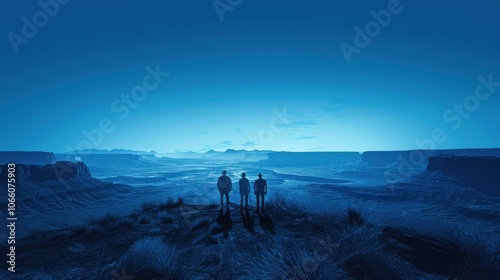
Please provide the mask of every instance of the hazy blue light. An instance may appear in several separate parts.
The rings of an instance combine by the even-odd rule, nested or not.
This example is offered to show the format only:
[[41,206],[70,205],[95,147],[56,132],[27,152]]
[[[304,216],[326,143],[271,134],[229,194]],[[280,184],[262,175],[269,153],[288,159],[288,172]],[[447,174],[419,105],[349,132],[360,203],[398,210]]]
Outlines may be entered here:
[[[0,92],[2,102],[0,150],[44,150],[60,152],[90,143],[92,148],[105,149],[119,148],[162,151],[223,149],[232,148],[290,150],[386,150],[419,148],[416,142],[432,137],[433,129],[442,129],[448,137],[438,148],[498,147],[500,136],[498,129],[500,101],[500,87],[458,122],[456,112],[443,117],[446,112],[475,93],[480,75],[500,82],[499,1],[400,1],[401,13],[391,15],[391,21],[348,63],[339,46],[342,41],[354,46],[355,26],[362,28],[374,19],[370,12],[387,9],[389,1],[244,1],[231,12],[226,12],[221,23],[211,1],[115,1],[95,2],[71,1],[59,9],[27,44],[19,44],[17,55],[8,39],[10,31],[22,36],[23,16],[32,22],[34,15],[42,9],[36,1],[4,1],[0,4],[3,41],[1,45]],[[147,66],[157,67],[171,74],[132,109],[128,104],[129,113],[125,116],[121,97],[143,83]],[[113,132],[93,134],[103,119],[110,119]],[[282,112],[286,106],[287,120],[276,119],[276,111]]]

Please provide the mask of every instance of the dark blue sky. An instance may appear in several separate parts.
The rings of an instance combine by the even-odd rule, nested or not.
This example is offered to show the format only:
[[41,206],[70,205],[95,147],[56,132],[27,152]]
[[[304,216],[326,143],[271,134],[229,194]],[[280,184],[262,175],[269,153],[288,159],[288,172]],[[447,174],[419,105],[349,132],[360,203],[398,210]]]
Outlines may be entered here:
[[[496,1],[387,1],[307,1],[301,0],[259,1],[94,1],[43,0],[39,3],[49,3],[45,9],[34,1],[2,1],[0,8],[2,38],[0,83],[2,136],[0,150],[42,150],[60,152],[80,148],[112,149],[117,148],[165,151],[205,150],[235,148],[304,151],[315,150],[346,151],[418,149],[421,142],[443,148],[499,147],[500,69],[500,2]],[[373,22],[377,13],[382,24]]]

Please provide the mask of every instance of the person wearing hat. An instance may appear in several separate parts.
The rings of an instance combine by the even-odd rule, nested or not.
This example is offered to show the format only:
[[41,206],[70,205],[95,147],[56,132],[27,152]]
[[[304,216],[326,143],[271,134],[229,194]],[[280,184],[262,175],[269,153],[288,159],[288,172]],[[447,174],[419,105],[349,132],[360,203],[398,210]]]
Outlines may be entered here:
[[220,193],[221,205],[222,208],[224,206],[223,201],[223,197],[225,194],[226,198],[226,207],[229,207],[229,193],[232,189],[232,183],[230,178],[226,175],[228,171],[224,170],[222,172],[222,176],[219,177],[217,182],[217,186]]
[[254,192],[256,196],[257,203],[256,204],[256,211],[258,214],[259,210],[259,203],[261,199],[261,211],[264,212],[264,198],[266,194],[267,196],[267,184],[266,180],[262,179],[263,174],[259,173],[258,176],[259,178],[255,181],[254,186]]
[[243,209],[243,200],[245,197],[245,209],[248,209],[248,197],[250,190],[250,185],[249,181],[246,177],[246,175],[244,171],[241,175],[242,178],[239,180],[240,194],[240,211],[244,210]]

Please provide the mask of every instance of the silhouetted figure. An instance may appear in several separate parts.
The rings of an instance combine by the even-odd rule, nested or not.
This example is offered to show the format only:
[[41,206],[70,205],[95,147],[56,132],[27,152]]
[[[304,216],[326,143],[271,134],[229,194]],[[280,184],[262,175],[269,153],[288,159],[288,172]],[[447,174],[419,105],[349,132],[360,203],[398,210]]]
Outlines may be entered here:
[[242,178],[239,180],[240,196],[240,211],[244,210],[243,209],[243,199],[245,199],[245,209],[248,209],[248,197],[250,190],[250,185],[249,181],[246,177],[246,174],[243,172],[241,175]]
[[256,180],[254,186],[254,192],[256,196],[257,203],[256,204],[256,211],[258,214],[259,210],[259,202],[261,202],[261,211],[264,211],[264,198],[267,193],[267,184],[266,180],[262,179],[263,174],[259,173],[258,175],[259,179]]
[[223,207],[224,206],[223,201],[223,197],[225,194],[226,198],[226,207],[229,207],[229,193],[232,189],[232,184],[231,180],[227,175],[226,177],[227,171],[225,170],[222,171],[222,177],[221,175],[218,179],[217,186],[220,193],[221,203],[221,207]]

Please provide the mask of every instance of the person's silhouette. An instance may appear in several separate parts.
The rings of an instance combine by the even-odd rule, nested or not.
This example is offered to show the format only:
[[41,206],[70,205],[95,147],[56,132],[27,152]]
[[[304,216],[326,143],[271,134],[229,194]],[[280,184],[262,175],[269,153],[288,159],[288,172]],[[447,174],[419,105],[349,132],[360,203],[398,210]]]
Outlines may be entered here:
[[225,170],[222,171],[222,176],[219,177],[217,183],[217,187],[220,193],[221,204],[221,208],[224,206],[223,201],[223,197],[225,194],[226,198],[226,207],[229,207],[229,193],[232,189],[232,184],[231,180],[227,175],[226,177],[227,171]]
[[254,192],[256,196],[256,202],[257,200],[256,207],[256,211],[258,214],[259,210],[259,202],[261,202],[260,209],[261,207],[261,211],[264,211],[264,198],[267,193],[267,184],[266,180],[262,179],[263,174],[259,173],[258,176],[260,178],[256,180],[254,184]]
[[245,209],[248,209],[248,197],[250,190],[250,185],[249,181],[246,177],[246,174],[243,172],[241,175],[242,178],[239,180],[240,196],[240,211],[243,211],[243,199],[245,199]]

